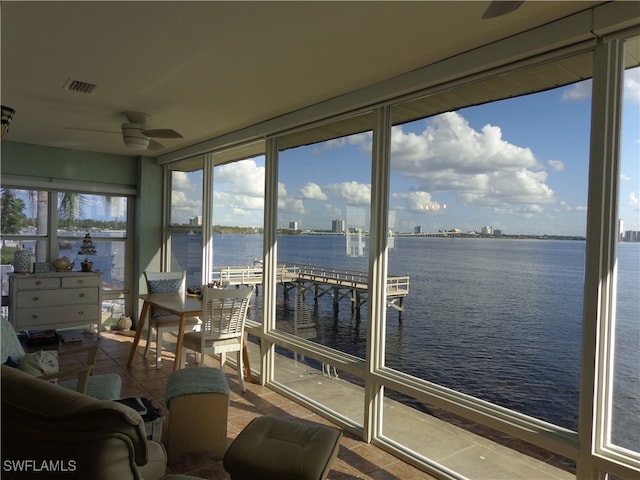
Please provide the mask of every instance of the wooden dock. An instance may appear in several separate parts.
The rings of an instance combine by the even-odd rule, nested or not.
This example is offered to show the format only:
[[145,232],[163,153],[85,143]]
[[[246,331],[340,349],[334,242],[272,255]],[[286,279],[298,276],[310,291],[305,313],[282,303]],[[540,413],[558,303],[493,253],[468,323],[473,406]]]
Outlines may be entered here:
[[[350,299],[352,312],[359,316],[361,307],[366,302],[368,294],[368,273],[338,268],[301,264],[293,265],[278,265],[276,273],[277,282],[283,286],[285,299],[294,288],[298,296],[303,295],[312,290],[316,306],[319,298],[326,295],[332,297],[334,313],[338,313],[340,299]],[[257,286],[262,284],[263,267],[259,265],[252,266],[230,266],[214,269],[213,281],[217,281],[224,285],[252,285]],[[387,307],[393,308],[399,312],[400,321],[404,310],[404,299],[409,293],[410,276],[387,276]]]

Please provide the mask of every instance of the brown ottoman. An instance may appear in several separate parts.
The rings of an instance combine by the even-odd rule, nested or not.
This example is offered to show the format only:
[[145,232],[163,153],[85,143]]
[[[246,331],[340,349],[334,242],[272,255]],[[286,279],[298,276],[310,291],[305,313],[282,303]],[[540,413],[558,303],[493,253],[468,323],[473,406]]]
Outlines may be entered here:
[[335,428],[319,424],[306,423],[301,421],[284,420],[269,416],[261,416],[251,421],[235,439],[225,454],[223,462],[225,470],[229,473],[232,480],[324,480],[329,472],[332,464],[338,453],[342,432]]
[[228,409],[230,392],[224,372],[216,368],[201,367],[197,368],[186,368],[172,372],[168,377],[166,391],[166,404],[169,411],[168,420],[168,440],[167,445],[168,463],[176,463],[185,452],[213,452],[216,458],[222,458],[227,448],[227,431]]

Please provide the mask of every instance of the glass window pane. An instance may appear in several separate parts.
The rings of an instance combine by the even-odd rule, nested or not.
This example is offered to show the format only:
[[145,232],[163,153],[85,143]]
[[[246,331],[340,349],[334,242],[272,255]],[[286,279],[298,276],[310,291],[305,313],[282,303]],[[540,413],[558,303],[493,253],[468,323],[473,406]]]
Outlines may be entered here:
[[579,390],[581,331],[589,151],[590,83],[580,83],[548,91],[484,104],[396,125],[392,132],[389,227],[394,236],[389,253],[389,275],[409,275],[410,288],[403,305],[402,319],[388,311],[386,331],[386,365],[417,377],[573,430],[577,430]]
[[350,376],[330,365],[285,348],[276,346],[275,365],[275,381],[288,387],[303,397],[319,404],[361,426],[364,418],[364,388],[362,379]]
[[18,249],[29,249],[33,255],[33,262],[46,262],[48,258],[48,244],[45,238],[48,234],[48,215],[49,195],[48,191],[17,189],[5,187],[0,190],[1,226],[1,231],[3,239],[1,247],[2,265],[12,265],[14,252]]
[[[74,263],[74,270],[80,270],[82,261],[88,260],[93,263],[92,270],[103,272],[103,289],[108,290],[125,290],[126,240],[127,235],[127,198],[120,196],[85,194],[73,192],[58,192],[58,258],[65,256]],[[81,254],[81,248],[85,234],[89,234],[97,253],[90,255]]]
[[557,455],[493,429],[465,419],[444,410],[432,404],[422,402],[385,387],[385,393],[383,406],[384,420],[382,424],[384,437],[404,446],[421,456],[428,458],[470,480],[507,478],[513,480],[551,480],[564,479],[569,480],[575,478],[576,464],[570,459]]
[[178,271],[182,270],[186,272],[185,288],[196,288],[202,285],[202,223],[203,200],[202,196],[203,184],[203,162],[201,157],[172,165],[170,174],[171,188],[169,240],[170,250],[170,259],[169,270]]
[[363,115],[346,122],[342,122],[295,134],[284,139],[280,144],[288,145],[295,141],[303,142],[327,137],[328,132],[338,132],[347,127],[360,129],[367,125],[368,131],[340,136],[315,143],[292,147],[279,152],[278,232],[278,258],[281,301],[278,302],[277,328],[298,336],[362,358],[365,356],[367,317],[366,297],[367,290],[369,214],[371,197],[371,115]]
[[613,444],[640,453],[640,360],[640,175],[640,73],[640,69],[637,65],[640,52],[640,36],[625,42],[625,51],[628,62],[633,68],[626,68],[624,76],[620,170],[619,206],[619,241],[617,247],[617,292],[615,318],[614,353],[614,368],[612,401],[611,436],[610,440]]

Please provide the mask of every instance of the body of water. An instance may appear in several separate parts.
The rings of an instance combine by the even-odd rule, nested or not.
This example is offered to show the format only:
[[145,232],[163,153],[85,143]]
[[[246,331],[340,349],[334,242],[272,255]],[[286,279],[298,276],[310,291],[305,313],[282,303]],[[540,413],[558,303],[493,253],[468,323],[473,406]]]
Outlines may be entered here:
[[[410,292],[406,299],[402,322],[394,309],[387,309],[385,361],[387,365],[415,376],[573,430],[577,430],[580,374],[585,241],[396,237],[394,248],[389,251],[389,275],[410,275]],[[640,343],[640,243],[620,243],[618,251],[618,288],[615,368],[613,442],[636,451],[640,448],[640,375],[638,367]],[[364,358],[366,347],[367,314],[365,305],[360,316],[353,315],[348,300],[342,300],[339,314],[335,316],[331,297],[322,297],[317,308],[313,307],[313,297],[309,295],[305,304],[318,324],[313,341]],[[278,263],[319,265],[367,272],[368,257],[348,257],[344,236],[293,235],[278,237]],[[214,262],[216,266],[250,265],[262,255],[262,237],[257,235],[217,235],[214,239]],[[293,302],[285,302],[280,293],[278,301],[278,327],[286,330],[293,322]]]

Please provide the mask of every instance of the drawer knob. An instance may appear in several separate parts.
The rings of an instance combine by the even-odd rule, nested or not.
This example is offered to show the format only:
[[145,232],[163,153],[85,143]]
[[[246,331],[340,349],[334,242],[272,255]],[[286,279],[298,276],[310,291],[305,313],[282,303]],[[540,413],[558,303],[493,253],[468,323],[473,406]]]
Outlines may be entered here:
[[30,317],[33,319],[37,319],[38,317],[38,315],[36,314],[34,314]]
[[84,311],[78,311],[79,316],[80,315],[83,315],[84,313]]
[[35,296],[33,297],[32,298],[32,299],[34,302],[39,300],[39,297]]
[[81,298],[82,298],[86,295],[84,293],[80,293],[78,296]]
[[39,286],[40,284],[41,286],[42,282],[38,280],[38,281],[35,282],[35,284]]

